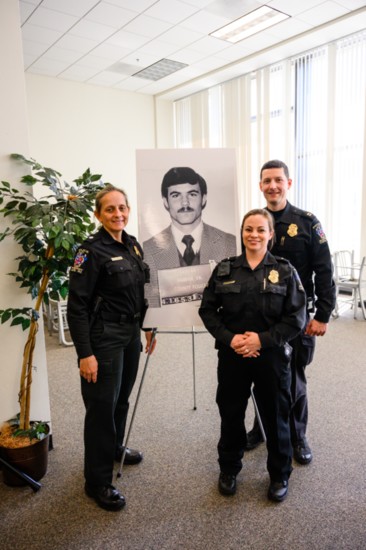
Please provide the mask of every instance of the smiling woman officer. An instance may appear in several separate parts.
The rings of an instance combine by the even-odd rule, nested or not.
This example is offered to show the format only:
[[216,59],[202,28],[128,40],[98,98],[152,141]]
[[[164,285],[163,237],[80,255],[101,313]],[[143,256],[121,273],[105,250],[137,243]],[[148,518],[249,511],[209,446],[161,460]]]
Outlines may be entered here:
[[[122,446],[128,409],[128,400],[136,378],[141,350],[140,329],[146,309],[144,287],[149,278],[148,266],[143,260],[142,250],[136,239],[126,233],[125,228],[128,222],[130,210],[127,195],[123,190],[108,185],[96,195],[95,215],[102,226],[97,233],[90,236],[78,249],[70,275],[67,317],[71,335],[77,351],[81,380],[81,389],[86,411],[84,429],[85,454],[84,459],[85,491],[101,507],[108,510],[120,510],[125,504],[125,499],[112,484],[114,460],[121,460],[123,450]],[[142,453],[126,448],[125,463],[136,464],[142,460]],[[146,353],[150,348],[152,333],[146,332]],[[151,352],[155,345],[154,340]]]
[[244,418],[252,383],[256,385],[258,395],[263,405],[263,421],[267,437],[267,448],[268,452],[267,467],[270,478],[268,499],[279,502],[286,498],[288,490],[288,480],[292,470],[291,462],[292,456],[289,421],[291,401],[290,391],[291,375],[290,367],[291,349],[288,342],[300,332],[305,322],[305,293],[296,271],[288,261],[274,256],[267,250],[271,247],[274,234],[274,223],[271,214],[267,210],[257,209],[248,212],[244,217],[242,228],[244,251],[240,256],[221,261],[215,269],[204,292],[199,313],[207,329],[215,338],[218,351],[218,385],[216,398],[221,418],[221,433],[218,445],[220,471],[219,490],[223,495],[233,495],[236,491],[236,477],[241,469],[246,440]]

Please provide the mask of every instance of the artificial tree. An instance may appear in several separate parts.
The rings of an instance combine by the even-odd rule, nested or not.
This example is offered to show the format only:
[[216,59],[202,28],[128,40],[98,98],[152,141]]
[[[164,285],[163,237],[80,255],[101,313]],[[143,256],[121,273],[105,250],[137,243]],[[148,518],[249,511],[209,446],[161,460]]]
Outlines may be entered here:
[[0,215],[11,220],[11,225],[0,233],[0,241],[11,236],[22,248],[23,253],[17,257],[18,267],[16,272],[10,273],[21,288],[25,288],[35,302],[34,306],[22,308],[8,308],[0,311],[1,323],[10,322],[12,326],[19,325],[29,333],[24,349],[20,383],[19,400],[20,407],[19,422],[19,432],[30,430],[30,412],[33,354],[42,303],[49,304],[49,298],[56,300],[65,300],[68,292],[68,270],[71,265],[77,247],[95,227],[92,218],[95,195],[104,185],[99,174],[92,174],[88,169],[70,184],[63,180],[61,174],[55,170],[43,166],[33,159],[19,154],[11,154],[12,158],[31,167],[31,172],[21,178],[22,183],[30,187],[37,186],[36,193],[41,187],[44,194],[39,198],[31,191],[22,193],[5,181],[1,181],[0,190]]

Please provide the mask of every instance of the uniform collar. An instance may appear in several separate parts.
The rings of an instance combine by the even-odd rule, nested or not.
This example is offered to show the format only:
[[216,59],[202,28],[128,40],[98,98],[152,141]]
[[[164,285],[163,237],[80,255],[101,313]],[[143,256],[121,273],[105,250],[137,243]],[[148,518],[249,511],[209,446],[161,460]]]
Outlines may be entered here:
[[[109,245],[113,244],[117,242],[104,227],[101,227],[99,231],[103,244]],[[123,243],[119,243],[119,244],[123,244],[127,246],[130,245],[130,238],[126,231],[124,230],[123,229],[122,235]]]
[[[234,260],[233,265],[233,267],[239,267],[245,265],[243,266],[249,267],[249,265],[246,259],[246,257],[245,252],[244,252]],[[262,264],[265,265],[273,265],[277,263],[277,262],[274,256],[268,251],[267,252],[262,261],[258,265]]]

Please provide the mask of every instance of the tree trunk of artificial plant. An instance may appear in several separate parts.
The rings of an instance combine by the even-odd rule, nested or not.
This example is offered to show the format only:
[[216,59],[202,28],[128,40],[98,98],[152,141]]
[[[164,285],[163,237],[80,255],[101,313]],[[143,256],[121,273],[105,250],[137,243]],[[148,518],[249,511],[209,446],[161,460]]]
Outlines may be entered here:
[[[36,340],[36,335],[38,331],[38,324],[39,312],[41,308],[43,299],[49,280],[48,270],[45,268],[42,278],[36,303],[32,313],[27,341],[24,348],[23,357],[19,396],[20,410],[19,428],[23,430],[28,430],[30,427],[30,412],[33,356]],[[45,257],[48,259],[52,257],[54,253],[54,248],[49,245],[46,251]]]

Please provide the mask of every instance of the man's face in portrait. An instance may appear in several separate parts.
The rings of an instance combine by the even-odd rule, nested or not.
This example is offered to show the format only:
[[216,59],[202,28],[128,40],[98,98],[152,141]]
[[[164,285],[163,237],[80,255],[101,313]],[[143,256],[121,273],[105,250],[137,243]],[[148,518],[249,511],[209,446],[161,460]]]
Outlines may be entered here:
[[182,183],[182,184],[171,185],[167,190],[167,198],[163,198],[165,208],[169,211],[173,224],[177,226],[192,226],[191,230],[200,223],[202,211],[206,204],[206,195],[202,195],[199,184]]

